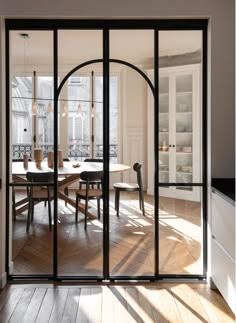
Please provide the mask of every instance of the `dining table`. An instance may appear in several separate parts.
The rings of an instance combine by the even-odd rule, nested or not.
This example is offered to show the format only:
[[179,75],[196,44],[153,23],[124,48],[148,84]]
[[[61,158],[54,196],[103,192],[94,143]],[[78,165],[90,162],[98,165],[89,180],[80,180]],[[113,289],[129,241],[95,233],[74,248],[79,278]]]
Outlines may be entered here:
[[[58,198],[64,201],[70,205],[75,208],[76,204],[75,199],[69,196],[64,193],[64,189],[69,186],[76,182],[80,180],[80,174],[84,171],[101,171],[103,168],[103,163],[93,162],[64,161],[62,166],[58,168]],[[13,161],[12,164],[12,178],[14,183],[27,183],[26,176],[26,172],[35,172],[39,173],[48,172],[54,172],[54,169],[48,166],[48,161],[42,161],[40,167],[33,161],[28,162],[28,166],[24,167],[24,162],[17,162]],[[121,172],[129,170],[131,167],[123,164],[111,163],[109,165],[109,173]],[[20,207],[16,211],[16,215],[17,215],[28,209],[27,201],[28,203],[28,196],[16,202],[16,207]],[[80,212],[84,212],[84,205],[80,203],[79,208]]]

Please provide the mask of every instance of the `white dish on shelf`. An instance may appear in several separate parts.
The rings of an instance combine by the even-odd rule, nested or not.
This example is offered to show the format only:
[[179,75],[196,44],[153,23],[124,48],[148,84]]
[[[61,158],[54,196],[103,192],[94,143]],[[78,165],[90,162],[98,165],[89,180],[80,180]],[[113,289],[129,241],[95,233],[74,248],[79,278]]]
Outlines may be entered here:
[[184,146],[182,149],[183,152],[190,153],[192,152],[192,147],[190,146]]
[[192,166],[181,166],[181,170],[184,172],[188,172],[191,173],[192,171]]
[[159,131],[162,132],[168,132],[168,128],[160,128]]

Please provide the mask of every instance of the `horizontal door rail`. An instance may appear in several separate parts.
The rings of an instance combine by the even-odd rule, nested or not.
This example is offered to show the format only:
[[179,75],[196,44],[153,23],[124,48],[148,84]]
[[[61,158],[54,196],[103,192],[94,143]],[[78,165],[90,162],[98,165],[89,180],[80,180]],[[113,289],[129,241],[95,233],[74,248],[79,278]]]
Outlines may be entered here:
[[171,183],[165,182],[167,183],[158,183],[158,186],[162,187],[173,186],[181,186],[185,187],[192,186],[200,186],[202,187],[206,185],[203,183],[177,183],[169,182]]
[[53,186],[56,184],[53,182],[49,182],[51,183],[45,182],[34,182],[36,183],[28,182],[19,182],[15,183],[14,182],[7,184],[12,187],[19,186],[25,186],[23,187],[28,186]]

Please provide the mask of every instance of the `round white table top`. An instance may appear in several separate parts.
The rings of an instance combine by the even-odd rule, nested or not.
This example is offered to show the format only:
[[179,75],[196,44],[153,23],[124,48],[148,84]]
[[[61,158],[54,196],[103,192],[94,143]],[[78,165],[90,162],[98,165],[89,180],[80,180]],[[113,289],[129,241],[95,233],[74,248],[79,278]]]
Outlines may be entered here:
[[[68,175],[79,174],[84,171],[95,171],[102,170],[103,168],[103,163],[90,162],[86,162],[66,161],[68,162],[63,162],[63,167],[58,167],[58,175]],[[23,162],[12,162],[12,174],[15,175],[24,175],[28,172],[53,172],[53,169],[48,167],[48,165],[47,161],[43,161],[40,168],[36,167],[36,166],[35,162],[31,161],[32,162],[28,162],[28,167],[24,168]],[[109,171],[112,172],[122,172],[130,169],[130,166],[125,165],[121,164],[114,164],[110,163],[109,167]]]

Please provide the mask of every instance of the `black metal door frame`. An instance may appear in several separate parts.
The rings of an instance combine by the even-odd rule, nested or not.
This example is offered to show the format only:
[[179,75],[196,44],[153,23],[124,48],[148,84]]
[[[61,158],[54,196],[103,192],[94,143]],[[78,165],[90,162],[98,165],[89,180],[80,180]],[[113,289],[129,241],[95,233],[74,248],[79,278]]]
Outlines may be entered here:
[[[104,195],[103,262],[103,276],[58,276],[58,236],[57,225],[54,225],[53,244],[53,273],[46,275],[10,275],[8,266],[9,262],[9,207],[10,203],[9,198],[10,187],[14,185],[10,180],[9,171],[10,147],[6,141],[6,180],[7,184],[6,191],[6,269],[9,280],[24,280],[28,279],[41,280],[81,280],[98,281],[102,282],[124,280],[128,281],[137,280],[146,280],[151,281],[167,279],[190,279],[205,280],[207,272],[207,29],[208,21],[205,19],[169,19],[157,20],[153,19],[149,20],[142,19],[128,20],[62,20],[54,19],[50,20],[38,19],[6,19],[6,136],[8,138],[10,131],[10,116],[9,112],[10,102],[10,83],[9,34],[11,30],[47,30],[53,32],[54,84],[54,152],[58,151],[58,99],[63,83],[58,88],[58,30],[75,29],[81,29],[99,30],[103,31],[103,59],[98,61],[103,63],[103,96],[104,100],[103,111],[104,183]],[[109,30],[118,30],[133,29],[139,29],[154,30],[154,88],[149,79],[145,76],[154,96],[154,106],[155,110],[154,123],[154,144],[156,152],[154,166],[155,164],[155,183],[154,187],[155,203],[155,228],[154,232],[155,250],[154,258],[155,263],[154,276],[111,276],[109,269],[109,73],[109,65],[112,61],[123,64],[135,69],[140,73],[140,71],[131,64],[127,62],[109,59]],[[164,30],[201,30],[203,34],[203,40],[202,47],[203,51],[202,60],[202,140],[203,157],[202,160],[203,174],[201,183],[159,183],[158,165],[159,155],[158,147],[159,137],[158,127],[159,121],[159,101],[158,96],[159,70],[159,57],[158,53],[159,45],[158,41],[159,31]],[[159,274],[159,220],[159,187],[164,186],[195,186],[202,187],[203,229],[203,275],[169,274]],[[57,223],[58,216],[57,211],[58,204],[57,197],[57,179],[58,175],[57,162],[57,152],[54,160],[54,223]],[[84,63],[88,66],[88,61]]]

